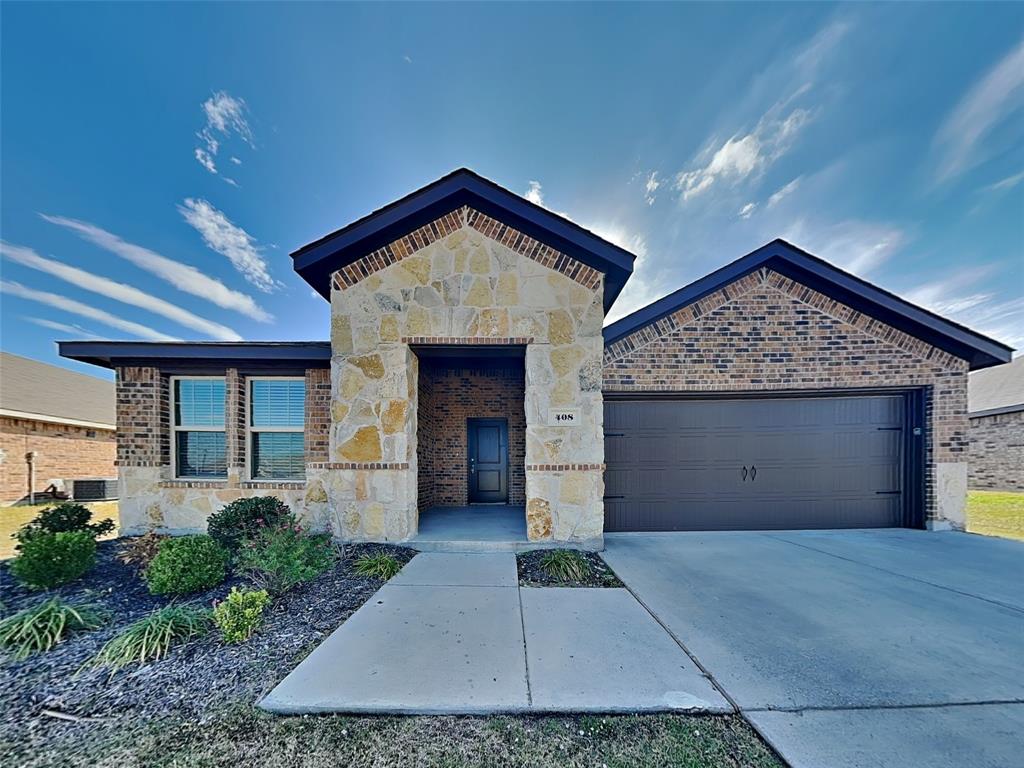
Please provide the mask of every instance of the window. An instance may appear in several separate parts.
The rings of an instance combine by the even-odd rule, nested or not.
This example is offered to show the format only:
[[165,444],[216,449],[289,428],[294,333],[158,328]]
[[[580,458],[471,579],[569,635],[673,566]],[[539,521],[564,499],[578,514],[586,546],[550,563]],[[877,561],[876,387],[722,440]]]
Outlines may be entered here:
[[225,431],[225,383],[223,378],[172,378],[172,416],[173,450],[175,473],[178,478],[225,478],[227,474]]
[[250,382],[249,413],[249,457],[250,475],[253,480],[286,480],[305,479],[304,430],[305,381],[300,378],[252,378]]

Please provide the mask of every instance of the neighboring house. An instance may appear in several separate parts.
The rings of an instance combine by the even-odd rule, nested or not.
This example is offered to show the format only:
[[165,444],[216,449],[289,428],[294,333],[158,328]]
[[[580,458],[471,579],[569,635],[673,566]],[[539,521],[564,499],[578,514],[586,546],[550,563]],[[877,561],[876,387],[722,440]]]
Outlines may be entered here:
[[938,527],[963,524],[967,476],[967,373],[1009,360],[1011,348],[929,313],[778,239],[606,328],[603,320],[633,270],[634,255],[467,170],[459,170],[293,253],[293,267],[331,306],[330,343],[61,343],[62,355],[117,370],[121,520],[126,528],[198,529],[220,504],[242,496],[276,493],[317,525],[331,525],[348,540],[403,541],[417,534],[421,509],[470,505],[482,518],[500,504],[521,506],[529,539],[599,548],[604,531],[761,528]]
[[33,492],[43,495],[55,491],[71,494],[73,480],[115,478],[116,443],[115,438],[115,386],[112,382],[0,351],[0,503],[7,504],[28,500]]
[[1018,357],[1010,363],[975,372],[970,375],[968,389],[968,408],[970,422],[969,487],[978,489],[1024,491],[1024,357]]

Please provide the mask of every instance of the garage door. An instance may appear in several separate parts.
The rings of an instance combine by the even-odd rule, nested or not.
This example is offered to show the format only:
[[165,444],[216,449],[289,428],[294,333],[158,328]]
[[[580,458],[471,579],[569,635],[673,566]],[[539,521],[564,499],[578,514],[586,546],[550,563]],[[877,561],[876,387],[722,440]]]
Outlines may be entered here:
[[611,400],[605,402],[606,497],[605,502],[606,531],[640,531],[886,527],[903,525],[903,396],[844,396],[769,399],[755,398],[723,400]]

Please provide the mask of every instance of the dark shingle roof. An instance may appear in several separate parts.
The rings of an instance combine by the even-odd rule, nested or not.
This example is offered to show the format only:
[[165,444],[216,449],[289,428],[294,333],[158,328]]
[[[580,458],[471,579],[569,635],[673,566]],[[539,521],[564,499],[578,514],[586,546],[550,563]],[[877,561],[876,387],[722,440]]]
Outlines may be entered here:
[[968,412],[973,416],[989,413],[1009,412],[1024,410],[1024,356],[1019,356],[1011,362],[971,373],[969,377],[968,394]]
[[115,423],[115,390],[113,382],[69,370],[5,352],[0,352],[0,411],[31,414],[63,421],[76,421],[113,427]]

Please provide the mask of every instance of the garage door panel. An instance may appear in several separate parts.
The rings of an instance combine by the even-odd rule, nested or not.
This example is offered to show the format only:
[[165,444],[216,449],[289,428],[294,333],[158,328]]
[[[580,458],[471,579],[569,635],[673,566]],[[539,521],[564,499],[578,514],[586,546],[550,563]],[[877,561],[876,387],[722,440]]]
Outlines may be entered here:
[[895,526],[902,523],[902,462],[904,401],[902,396],[836,396],[770,399],[611,401],[605,403],[605,421],[617,435],[606,438],[606,492],[610,498],[606,506],[606,530],[680,530],[826,528]]

